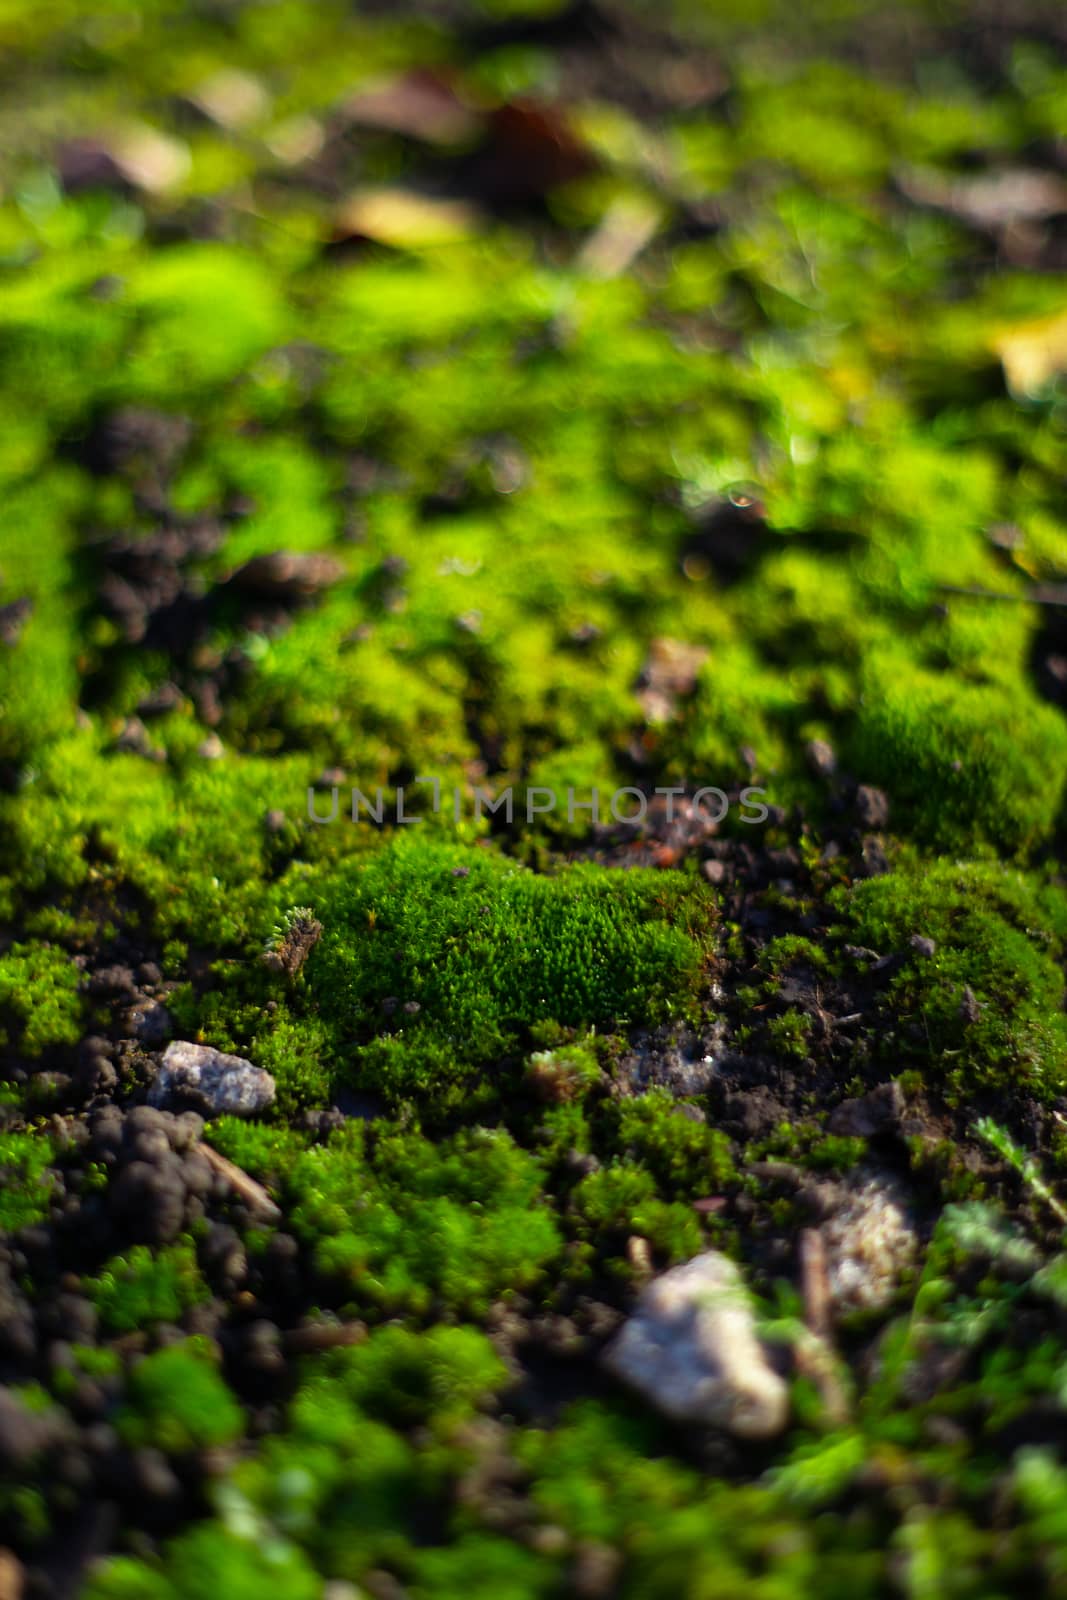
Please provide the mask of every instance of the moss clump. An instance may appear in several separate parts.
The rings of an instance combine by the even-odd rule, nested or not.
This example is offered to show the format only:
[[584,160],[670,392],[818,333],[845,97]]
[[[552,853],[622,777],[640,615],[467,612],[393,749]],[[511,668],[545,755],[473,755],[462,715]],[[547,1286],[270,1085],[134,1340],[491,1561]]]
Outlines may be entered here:
[[127,1380],[127,1398],[116,1418],[116,1428],[125,1443],[135,1446],[151,1446],[173,1454],[227,1444],[239,1438],[244,1428],[243,1411],[216,1369],[207,1341],[194,1337],[144,1357],[132,1369]]
[[810,1015],[794,1007],[789,1007],[781,1014],[769,1020],[766,1025],[766,1031],[773,1048],[784,1055],[802,1059],[808,1055],[813,1024]]
[[350,1125],[323,1145],[312,1148],[294,1164],[288,1183],[293,1196],[292,1225],[309,1246],[320,1269],[339,1276],[359,1303],[389,1311],[423,1313],[433,1307],[481,1314],[497,1295],[533,1286],[563,1246],[557,1224],[542,1198],[538,1164],[503,1131],[473,1128],[435,1145],[416,1132],[365,1134],[360,1125]]
[[104,1326],[113,1333],[125,1333],[158,1321],[177,1322],[187,1309],[210,1298],[210,1292],[199,1271],[195,1251],[190,1241],[182,1241],[155,1251],[144,1245],[132,1246],[124,1256],[115,1258],[98,1274],[84,1281],[85,1292],[96,1305]]
[[83,1590],[84,1600],[212,1600],[222,1592],[231,1600],[260,1600],[266,1590],[279,1600],[319,1600],[323,1583],[297,1549],[268,1529],[244,1525],[236,1518],[237,1528],[211,1523],[192,1528],[170,1544],[165,1565],[121,1555],[92,1571]]
[[671,1198],[694,1199],[718,1193],[737,1179],[728,1136],[700,1120],[691,1119],[668,1091],[657,1089],[619,1105],[617,1136],[619,1147],[651,1173],[664,1194]]
[[571,1026],[654,1019],[695,1009],[712,911],[712,897],[692,880],[644,871],[620,873],[578,865],[544,878],[491,853],[448,845],[399,842],[388,846],[365,865],[349,868],[319,894],[315,909],[326,931],[305,968],[310,986],[342,1049],[347,1046],[361,1082],[394,1095],[427,1089],[464,1077],[515,1047],[533,1025],[550,1019]]
[[54,1143],[45,1133],[0,1133],[0,1229],[12,1231],[40,1220],[47,1215],[52,1197],[58,1185],[57,1175],[49,1170],[56,1153]]
[[633,1235],[645,1239],[660,1258],[668,1264],[690,1258],[704,1246],[704,1233],[690,1204],[663,1200],[652,1174],[634,1161],[620,1160],[583,1178],[573,1191],[569,1204],[569,1223],[578,1240],[586,1246],[588,1257],[605,1263],[616,1275],[629,1276],[628,1241]]
[[807,964],[819,973],[825,970],[828,964],[827,952],[812,940],[800,935],[787,934],[771,939],[762,949],[759,956],[759,967],[773,976],[778,976],[795,964]]
[[533,1052],[526,1061],[525,1080],[539,1098],[550,1104],[560,1104],[583,1099],[601,1082],[602,1074],[595,1053],[586,1046],[576,1044],[561,1046],[555,1049]]
[[389,1324],[373,1333],[366,1343],[323,1359],[313,1380],[324,1394],[344,1395],[368,1414],[399,1428],[432,1421],[440,1425],[451,1424],[471,1414],[483,1400],[501,1388],[509,1374],[485,1335],[475,1328],[438,1326],[421,1333]]
[[[957,1094],[982,1085],[1021,1085],[1045,1098],[1061,1091],[1067,1073],[1067,1021],[1062,1012],[1064,981],[1060,963],[1067,934],[1067,901],[1060,889],[1045,888],[1017,872],[993,864],[940,861],[916,871],[900,871],[857,884],[848,896],[836,891],[837,905],[848,910],[850,942],[900,957],[901,965],[886,989],[882,1049],[934,1065]],[[909,941],[916,935],[935,941],[933,956],[915,951]]]
[[80,975],[67,954],[47,943],[14,943],[0,959],[0,1017],[7,1020],[7,1030],[0,1030],[0,1044],[9,1044],[36,1058],[50,1045],[71,1045],[81,1037],[84,1006],[79,991]]
[[[933,848],[948,851],[995,847],[1008,855],[1021,854],[1047,838],[1060,809],[1067,772],[1067,728],[1060,713],[1038,702],[1031,691],[990,682],[963,681],[947,673],[925,671],[897,659],[871,673],[848,752],[863,780],[883,786],[890,794],[894,825],[908,827],[916,839]],[[1017,735],[1022,726],[1027,729],[1025,740]]]
[[409,1558],[413,1518],[439,1508],[447,1461],[420,1456],[405,1436],[368,1416],[336,1389],[311,1380],[300,1388],[289,1408],[287,1433],[267,1439],[261,1452],[237,1469],[232,1480],[243,1518],[268,1530],[284,1530],[295,1543],[310,1551],[317,1572],[354,1579],[379,1562],[403,1569]]

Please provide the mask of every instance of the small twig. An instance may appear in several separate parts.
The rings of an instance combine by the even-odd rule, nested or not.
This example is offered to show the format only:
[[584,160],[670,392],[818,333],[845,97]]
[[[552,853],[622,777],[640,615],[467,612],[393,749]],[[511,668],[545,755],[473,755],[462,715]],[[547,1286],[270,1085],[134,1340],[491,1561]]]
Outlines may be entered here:
[[824,1341],[830,1337],[832,1321],[830,1289],[823,1236],[818,1229],[804,1229],[800,1236],[799,1246],[802,1292],[804,1303],[804,1320],[811,1332]]
[[827,1421],[834,1427],[842,1426],[849,1420],[850,1410],[848,1395],[839,1375],[839,1365],[830,1341],[805,1328],[800,1330],[793,1349],[797,1370],[811,1381],[817,1390]]
[[836,1427],[845,1423],[850,1415],[848,1397],[839,1375],[839,1361],[832,1340],[832,1306],[825,1245],[822,1233],[817,1229],[806,1229],[801,1232],[799,1244],[801,1287],[803,1297],[805,1334],[796,1342],[795,1353],[798,1370],[815,1385],[828,1420]]
[[197,1148],[209,1163],[251,1210],[265,1217],[280,1218],[282,1213],[265,1188],[241,1169],[205,1142],[201,1141]]

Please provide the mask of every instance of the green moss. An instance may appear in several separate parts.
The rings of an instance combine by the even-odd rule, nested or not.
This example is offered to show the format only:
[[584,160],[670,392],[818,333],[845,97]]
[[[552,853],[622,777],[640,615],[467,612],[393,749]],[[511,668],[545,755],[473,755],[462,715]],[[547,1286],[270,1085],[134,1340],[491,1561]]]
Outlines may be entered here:
[[[1067,1039],[1062,1012],[1063,978],[1058,961],[1065,930],[1063,893],[996,865],[939,862],[917,871],[898,872],[857,884],[849,898],[838,892],[838,905],[848,907],[851,942],[903,957],[903,965],[886,990],[891,1025],[882,1038],[883,1048],[935,1065],[957,1092],[983,1084],[1023,1084],[1044,1097],[1059,1092],[1067,1066]],[[910,941],[915,934],[935,941],[932,958],[911,950]]]
[[774,975],[779,975],[791,965],[802,963],[812,967],[818,972],[825,971],[828,964],[828,956],[823,948],[804,936],[796,935],[783,935],[768,941],[760,953],[759,962],[760,968]]
[[278,1187],[290,1174],[309,1144],[307,1135],[282,1123],[273,1125],[250,1123],[233,1116],[223,1116],[211,1121],[204,1132],[206,1140],[222,1154],[271,1188]]
[[158,1321],[177,1322],[188,1308],[210,1298],[210,1291],[199,1272],[195,1250],[190,1242],[183,1241],[154,1251],[146,1246],[134,1246],[123,1256],[114,1259],[98,1274],[84,1281],[84,1291],[97,1307],[104,1326],[112,1333],[126,1333]]
[[803,1058],[809,1054],[812,1020],[810,1016],[796,1008],[790,1007],[778,1016],[771,1018],[765,1026],[773,1049],[788,1056]]
[[14,943],[0,959],[0,1016],[8,1020],[10,1032],[0,1035],[1,1042],[13,1044],[30,1056],[39,1056],[48,1046],[73,1044],[81,1037],[84,1005],[79,993],[80,974],[63,951],[47,943]]
[[556,1104],[585,1098],[602,1080],[601,1070],[595,1053],[590,1048],[576,1044],[532,1053],[527,1060],[525,1073],[526,1081],[540,1099]]
[[431,1421],[445,1427],[463,1419],[504,1384],[508,1372],[486,1337],[474,1328],[441,1326],[419,1333],[390,1324],[374,1332],[365,1344],[335,1353],[317,1364],[318,1376],[308,1380],[325,1397],[343,1395],[368,1414],[400,1428]]
[[[600,1586],[624,1600],[991,1597],[1062,1589],[1065,1475],[1048,1452],[1011,1449],[1067,1390],[1062,1271],[988,1201],[1003,1186],[1034,1230],[1054,1223],[1067,1144],[1051,1123],[1040,1152],[1023,1153],[1015,1112],[1064,1090],[1067,902],[1033,864],[1055,854],[1067,765],[1062,706],[1041,703],[1033,671],[1058,650],[1056,610],[1023,603],[1028,585],[1063,577],[1063,375],[1005,373],[1003,330],[1063,310],[1053,231],[978,228],[908,194],[920,183],[960,201],[971,181],[1042,163],[1065,122],[1067,74],[1035,22],[1021,41],[1007,16],[980,82],[958,42],[975,31],[966,0],[914,0],[900,16],[871,0],[670,2],[661,15],[619,16],[619,83],[590,79],[560,0],[458,0],[426,17],[338,0],[210,6],[134,0],[89,23],[76,5],[6,0],[0,30],[11,92],[0,175],[0,606],[30,600],[28,616],[0,618],[0,959],[0,1040],[15,1064],[2,1102],[14,1125],[63,1084],[23,1070],[117,1020],[82,999],[76,962],[160,960],[177,1033],[247,1055],[278,1081],[273,1121],[216,1120],[207,1139],[270,1190],[304,1255],[306,1296],[371,1326],[365,1345],[308,1361],[271,1437],[250,1439],[223,1476],[178,1462],[198,1524],[143,1544],[131,1502],[89,1600],[317,1599],[327,1580],[413,1596],[522,1600]],[[830,1427],[811,1380],[796,1380],[790,1434],[710,1475],[624,1398],[531,1420],[517,1407],[487,1418],[508,1382],[480,1326],[500,1299],[551,1315],[581,1295],[627,1303],[640,1239],[659,1268],[720,1244],[765,1292],[798,1209],[750,1174],[736,1225],[693,1208],[739,1181],[730,1142],[663,1093],[617,1097],[612,1070],[642,1025],[704,1017],[722,980],[729,1048],[796,1080],[810,1049],[852,1095],[881,1070],[907,1087],[917,1120],[946,1092],[971,1134],[908,1139],[919,1209],[947,1199],[910,1312],[883,1330],[846,1424]],[[440,189],[478,152],[351,122],[351,95],[378,75],[439,70],[505,157],[509,122],[537,154],[537,103],[562,101],[597,170],[532,204],[477,212],[450,243],[333,242],[351,188]],[[629,782],[763,786],[787,822],[750,828],[733,807],[719,841],[800,852],[789,892],[734,859],[725,937],[697,873],[565,866],[591,846],[590,816],[469,820],[474,786],[608,791]],[[204,1348],[190,1342],[146,1357],[111,1414],[126,1442],[183,1454],[241,1437],[241,1411]],[[193,517],[220,529],[220,545],[148,586],[175,601],[175,650],[127,637],[108,597],[115,538],[181,531]],[[178,1319],[207,1292],[185,1241],[116,1256],[86,1282],[107,1336]],[[87,1226],[103,1202],[107,1167],[34,1127],[0,1136],[0,1227],[45,1221],[68,1162]],[[0,1541],[23,1557],[58,1541],[83,1492],[45,1455],[0,1483]],[[173,181],[79,187],[60,178],[77,139],[112,141],[128,116],[147,126]],[[271,607],[226,582],[240,562],[278,550],[331,555],[339,576],[309,603]],[[863,1141],[826,1135],[813,1107],[745,1151],[839,1174],[863,1158]],[[394,796],[438,774],[446,811],[387,833],[347,818],[348,784]],[[806,969],[863,1015],[859,1028],[814,1040],[809,1016],[777,995]],[[886,788],[888,876],[856,878],[854,785]],[[388,1116],[320,1139],[298,1117],[350,1085],[378,1092]],[[265,940],[299,906],[314,906],[327,931],[299,973],[262,960]],[[599,241],[653,194],[658,229],[614,276],[588,270]],[[260,109],[231,127],[203,107],[204,80],[237,68]],[[707,652],[695,674],[650,701],[647,670],[664,638]],[[87,1377],[120,1377],[117,1351],[76,1349],[48,1382],[65,1404]],[[145,698],[173,680],[180,703],[145,722],[158,762],[115,744]],[[255,1316],[272,1316],[270,1228],[246,1230]],[[308,819],[307,787],[340,766],[341,816],[329,826]],[[189,423],[173,455],[122,437]],[[815,776],[804,749],[817,736],[837,751],[837,775]],[[785,1281],[772,1285],[779,1335],[800,1309]],[[23,1405],[62,1416],[39,1385],[12,1384]],[[18,1292],[50,1295],[29,1249]],[[148,1067],[132,1058],[122,1092],[140,1093]],[[918,1401],[947,1356],[960,1372]],[[875,972],[846,942],[893,958]]]
[[[710,897],[689,880],[636,871],[618,873],[577,866],[543,878],[486,851],[400,841],[326,886],[315,902],[325,935],[307,963],[308,983],[342,1048],[348,1041],[359,1082],[396,1095],[465,1076],[515,1046],[535,1024],[548,1020],[573,1025],[649,1020],[694,1012],[704,957],[698,938],[707,937],[712,914]],[[385,1035],[386,1001],[392,1006],[394,1034]]]
[[703,1246],[704,1238],[700,1224],[690,1205],[662,1200],[652,1174],[633,1162],[620,1161],[582,1178],[572,1193],[569,1208],[572,1227],[579,1240],[594,1244],[596,1256],[605,1259],[615,1272],[627,1275],[630,1270],[626,1250],[630,1236],[645,1238],[654,1251],[670,1264],[693,1257]]
[[[885,787],[890,797],[895,825],[907,825],[922,842],[936,849],[961,850],[992,844],[1010,855],[1027,850],[1048,836],[1060,807],[1067,770],[1067,733],[1061,716],[1020,688],[1007,689],[996,684],[960,681],[942,673],[920,671],[898,659],[878,668],[869,679],[849,749],[850,759],[866,781]],[[1025,741],[1015,735],[1020,725],[1028,729]]]
[[175,1454],[231,1443],[243,1433],[244,1421],[242,1410],[219,1374],[206,1341],[195,1337],[145,1356],[132,1367],[127,1380],[127,1398],[116,1417],[116,1427],[125,1444],[150,1446]]
[[382,1133],[369,1141],[359,1126],[350,1126],[298,1159],[288,1181],[296,1202],[291,1213],[292,1226],[312,1250],[319,1269],[340,1276],[357,1302],[395,1312],[425,1313],[432,1308],[479,1313],[499,1294],[534,1287],[562,1246],[557,1226],[540,1193],[540,1176],[536,1163],[501,1130],[472,1129],[435,1146],[416,1133]]
[[3,1180],[0,1184],[0,1228],[9,1232],[39,1221],[48,1214],[51,1200],[58,1186],[57,1175],[49,1170],[56,1154],[53,1142],[45,1133],[0,1133],[0,1172]]
[[620,1147],[652,1174],[665,1196],[694,1199],[717,1193],[737,1180],[728,1137],[719,1130],[690,1119],[668,1090],[653,1090],[635,1099],[620,1103],[616,1138]]
[[321,1592],[321,1581],[298,1551],[276,1535],[259,1540],[211,1523],[193,1528],[171,1543],[165,1564],[152,1563],[125,1556],[115,1557],[93,1570],[84,1589],[85,1600],[209,1600],[223,1589],[234,1600],[257,1600],[266,1586],[281,1600],[316,1600]]
[[438,1504],[442,1475],[438,1466],[418,1457],[404,1436],[367,1417],[335,1391],[313,1385],[299,1390],[290,1408],[288,1433],[267,1440],[260,1454],[239,1467],[233,1478],[243,1516],[250,1512],[313,1551],[317,1571],[356,1579],[377,1562],[403,1567],[409,1557],[412,1516]]
[[470,1596],[474,1600],[546,1600],[559,1592],[559,1564],[500,1536],[484,1533],[461,1534],[450,1546],[416,1551],[412,1561],[413,1574],[410,1591],[417,1600],[428,1600],[432,1597]]

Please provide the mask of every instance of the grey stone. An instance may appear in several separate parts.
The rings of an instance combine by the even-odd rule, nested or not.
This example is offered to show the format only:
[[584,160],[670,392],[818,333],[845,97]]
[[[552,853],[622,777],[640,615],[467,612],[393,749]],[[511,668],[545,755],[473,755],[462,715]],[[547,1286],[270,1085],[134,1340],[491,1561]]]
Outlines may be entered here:
[[601,1356],[608,1370],[643,1394],[661,1413],[674,1420],[716,1426],[742,1438],[763,1438],[775,1435],[786,1427],[789,1407],[787,1385],[769,1364],[756,1332],[750,1300],[735,1263],[717,1251],[708,1251],[659,1276],[642,1291],[634,1312]]
[[883,1309],[894,1300],[902,1276],[917,1260],[919,1242],[908,1193],[895,1176],[871,1171],[857,1171],[844,1191],[839,1207],[821,1229],[825,1249],[830,1299],[837,1314]]
[[835,774],[837,766],[836,753],[830,744],[820,739],[814,739],[805,746],[805,755],[809,766],[815,775],[824,779],[830,778]]
[[189,1104],[208,1115],[230,1114],[251,1117],[266,1109],[274,1101],[276,1085],[270,1074],[243,1058],[187,1041],[174,1041],[167,1047],[157,1076],[148,1094],[149,1105],[163,1107],[178,1102]]
[[828,1131],[833,1134],[868,1138],[889,1132],[898,1126],[905,1107],[905,1098],[898,1082],[890,1081],[875,1088],[864,1096],[843,1101],[833,1110],[828,1123]]
[[864,827],[873,830],[885,829],[889,819],[889,801],[884,791],[869,785],[859,785],[855,798],[856,813]]
[[169,1036],[172,1030],[172,1021],[169,1011],[161,1002],[153,1000],[144,1000],[129,1009],[125,1022],[131,1035],[141,1043],[151,1048],[162,1044]]

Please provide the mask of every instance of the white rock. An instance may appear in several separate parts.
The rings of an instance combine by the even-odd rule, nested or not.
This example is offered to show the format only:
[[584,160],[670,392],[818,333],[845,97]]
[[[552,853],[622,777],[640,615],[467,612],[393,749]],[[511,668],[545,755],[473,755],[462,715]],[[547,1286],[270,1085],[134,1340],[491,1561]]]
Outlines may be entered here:
[[918,1249],[917,1232],[909,1214],[908,1197],[901,1185],[889,1175],[860,1174],[844,1192],[842,1205],[821,1228],[825,1250],[830,1300],[837,1313],[883,1309],[894,1298],[902,1273],[914,1262]]
[[756,1335],[751,1304],[735,1263],[718,1252],[711,1250],[659,1276],[641,1292],[635,1311],[602,1355],[603,1363],[612,1373],[642,1393],[660,1412],[674,1420],[714,1425],[744,1438],[770,1437],[784,1429],[788,1416],[788,1391],[784,1380],[773,1370]]
[[166,1048],[158,1074],[149,1091],[149,1105],[164,1107],[178,1101],[189,1104],[208,1115],[231,1114],[241,1116],[252,1116],[267,1108],[274,1100],[276,1086],[272,1076],[245,1059],[187,1041],[174,1041]]

